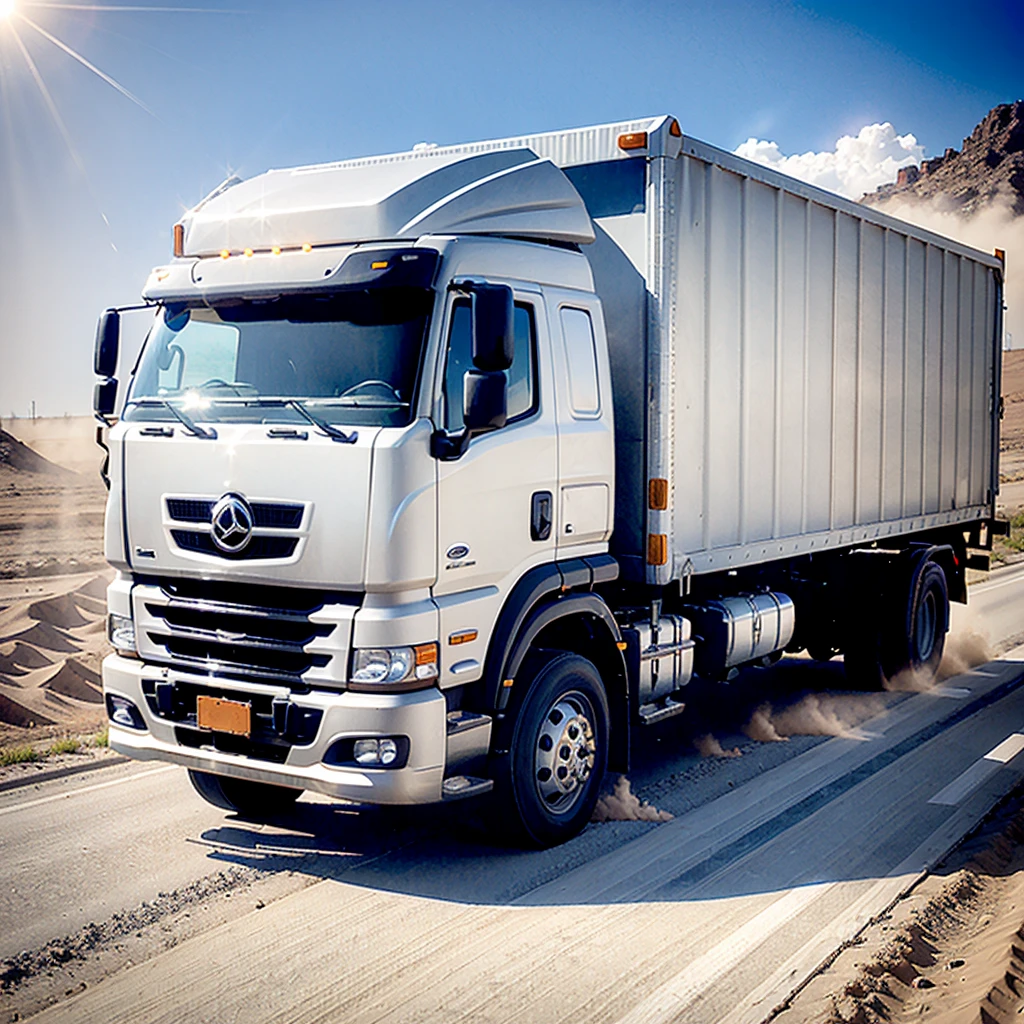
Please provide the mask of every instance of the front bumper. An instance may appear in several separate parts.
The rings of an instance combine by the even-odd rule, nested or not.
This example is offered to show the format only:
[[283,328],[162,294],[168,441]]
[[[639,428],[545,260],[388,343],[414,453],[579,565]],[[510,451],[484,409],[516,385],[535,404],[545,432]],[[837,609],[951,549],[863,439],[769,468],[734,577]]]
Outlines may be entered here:
[[[161,760],[212,773],[307,790],[362,803],[398,805],[441,801],[446,749],[446,701],[437,689],[395,694],[314,691],[307,694],[293,694],[283,687],[195,676],[111,654],[103,662],[103,692],[131,699],[141,713],[148,731],[136,730],[109,723],[109,745],[120,753],[142,760]],[[243,755],[223,752],[210,746],[190,747],[178,742],[175,723],[153,714],[143,689],[143,681],[170,680],[200,685],[215,685],[245,700],[245,694],[284,696],[301,708],[316,709],[323,713],[313,743],[292,746],[282,764]],[[401,769],[345,767],[322,763],[328,748],[340,738],[402,736],[409,738],[409,757]]]

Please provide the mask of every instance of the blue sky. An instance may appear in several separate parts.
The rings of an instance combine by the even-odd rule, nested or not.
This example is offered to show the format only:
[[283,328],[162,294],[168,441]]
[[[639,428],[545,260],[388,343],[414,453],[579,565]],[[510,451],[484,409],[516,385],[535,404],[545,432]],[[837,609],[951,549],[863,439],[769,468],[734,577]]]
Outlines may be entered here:
[[[299,0],[290,3],[188,0],[213,11],[93,10],[15,0],[15,15],[0,25],[0,414],[25,414],[33,398],[42,415],[88,412],[93,380],[90,363],[94,320],[105,305],[134,301],[150,268],[168,258],[172,223],[231,171],[246,176],[277,167],[411,148],[418,141],[449,143],[664,113],[677,115],[686,133],[731,150],[751,136],[777,142],[784,153],[832,149],[838,137],[880,120],[916,137],[928,155],[959,144],[988,108],[1024,96],[1024,5],[1019,0],[964,4],[731,2],[686,3],[555,0],[516,3]],[[30,20],[124,86],[153,113],[146,112],[31,27]],[[63,124],[60,130],[20,47],[33,61]]]

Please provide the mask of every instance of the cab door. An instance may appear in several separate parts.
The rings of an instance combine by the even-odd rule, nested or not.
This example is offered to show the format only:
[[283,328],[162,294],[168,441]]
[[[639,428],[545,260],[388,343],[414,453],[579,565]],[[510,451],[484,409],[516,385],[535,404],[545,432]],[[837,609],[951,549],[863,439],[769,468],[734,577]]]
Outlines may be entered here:
[[[507,373],[508,418],[505,427],[474,438],[462,458],[438,463],[438,570],[434,596],[441,613],[441,686],[468,683],[482,674],[487,640],[504,596],[525,571],[534,565],[554,560],[557,526],[554,519],[558,489],[558,450],[548,325],[540,295],[515,290],[514,361]],[[469,298],[454,295],[449,302],[445,333],[446,349],[436,412],[438,426],[454,432],[462,427],[463,375],[471,367],[471,308]]]

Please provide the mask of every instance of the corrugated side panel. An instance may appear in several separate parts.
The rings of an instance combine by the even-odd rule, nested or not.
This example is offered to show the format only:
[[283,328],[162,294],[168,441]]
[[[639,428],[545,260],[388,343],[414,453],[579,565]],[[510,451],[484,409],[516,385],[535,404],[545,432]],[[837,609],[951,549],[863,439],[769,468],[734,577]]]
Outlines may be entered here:
[[[650,331],[649,345],[671,344],[673,391],[665,381],[651,383],[673,408],[672,451],[650,445],[648,474],[672,480],[671,512],[663,522],[671,531],[672,565],[649,570],[648,581],[664,583],[687,572],[704,572],[979,518],[992,510],[992,427],[996,285],[993,269],[927,238],[870,220],[774,181],[689,154],[661,162],[671,177],[662,200],[676,209],[662,259],[663,290],[672,292],[674,332]],[[658,431],[660,421],[652,407],[647,430]],[[648,356],[650,365],[664,364],[663,352]]]

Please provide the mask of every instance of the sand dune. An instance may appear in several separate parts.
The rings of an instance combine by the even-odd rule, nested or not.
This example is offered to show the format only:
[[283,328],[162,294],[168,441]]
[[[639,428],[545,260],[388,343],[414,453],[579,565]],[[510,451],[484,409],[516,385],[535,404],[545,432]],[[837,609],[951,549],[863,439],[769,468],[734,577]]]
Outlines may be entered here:
[[17,666],[24,669],[34,669],[47,667],[53,663],[52,659],[38,649],[20,641],[15,641],[14,650],[9,656],[10,660]]
[[86,625],[90,621],[80,611],[73,594],[67,594],[35,602],[28,607],[28,616],[39,622],[65,629]]
[[79,663],[73,658],[69,658],[54,674],[41,684],[42,688],[87,703],[102,703],[101,681],[99,675]]
[[0,719],[6,723],[24,728],[57,724],[54,720],[35,712],[13,700],[0,692]]
[[30,728],[54,727],[88,730],[100,727],[104,718],[102,689],[99,664],[106,652],[105,608],[106,574],[89,574],[28,581],[22,584],[2,583],[6,605],[0,613],[0,740],[16,740]]
[[51,651],[66,654],[74,653],[80,649],[80,645],[71,637],[67,634],[47,623],[39,622],[19,633],[2,639],[18,641]]

